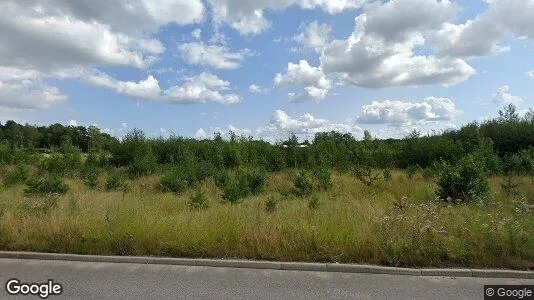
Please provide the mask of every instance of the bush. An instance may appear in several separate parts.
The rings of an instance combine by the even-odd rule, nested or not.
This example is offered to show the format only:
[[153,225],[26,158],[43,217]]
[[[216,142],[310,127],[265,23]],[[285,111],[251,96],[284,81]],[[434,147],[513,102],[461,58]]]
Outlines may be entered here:
[[357,178],[364,184],[368,186],[372,186],[379,182],[381,179],[383,174],[381,174],[378,172],[374,171],[371,167],[366,165],[364,166],[356,165],[352,170],[352,171]]
[[235,204],[239,202],[243,199],[248,195],[248,186],[246,190],[245,190],[239,184],[236,180],[232,180],[224,187],[223,194],[223,200],[229,203]]
[[215,180],[215,184],[220,188],[224,188],[229,182],[230,181],[230,177],[228,173],[228,171],[221,169],[216,172],[214,180]]
[[249,171],[245,173],[246,178],[249,188],[251,194],[257,195],[261,194],[264,191],[266,183],[266,173],[260,170],[249,170]]
[[82,173],[84,183],[88,188],[93,189],[97,188],[99,184],[99,180],[100,172],[98,168],[96,167],[86,167]]
[[276,209],[278,203],[278,199],[273,196],[270,196],[265,202],[265,208],[267,212],[274,212]]
[[455,164],[442,163],[439,168],[437,181],[438,187],[436,192],[440,199],[447,200],[447,201],[454,200],[462,202],[468,202],[481,199],[486,196],[489,190],[488,178],[483,164],[475,159],[473,156],[468,156],[463,158]]
[[313,191],[313,184],[310,179],[307,172],[303,170],[299,172],[298,172],[295,177],[294,182],[295,191],[298,196],[303,197],[311,195]]
[[60,177],[53,175],[46,175],[48,176],[37,177],[31,178],[27,183],[27,188],[25,189],[25,193],[30,194],[36,194],[40,195],[47,194],[56,194],[63,195],[67,193],[69,189],[69,186],[63,182],[63,181]]
[[29,171],[27,167],[23,166],[17,166],[16,169],[8,173],[5,178],[3,184],[7,187],[24,183],[28,178]]
[[105,184],[106,190],[117,190],[123,187],[124,185],[124,179],[121,175],[121,174],[115,171],[112,171],[108,173]]
[[163,192],[172,192],[178,194],[184,191],[189,185],[189,184],[181,168],[174,168],[168,172],[162,177],[159,185],[159,189]]
[[505,178],[500,184],[503,193],[508,196],[515,196],[519,195],[519,189],[520,183],[517,177],[510,175],[509,175],[505,177]]
[[314,175],[317,185],[319,189],[325,190],[329,189],[332,185],[331,175],[331,171],[328,168],[322,167],[315,169]]
[[148,152],[150,153],[145,156],[141,157],[135,157],[133,162],[128,166],[128,173],[131,178],[136,178],[144,176],[151,175],[155,170],[156,166],[156,162],[155,158],[152,154],[152,152]]
[[201,191],[197,191],[193,196],[191,196],[188,203],[191,209],[195,209],[196,210],[200,209],[204,209],[208,207],[208,199],[206,195]]

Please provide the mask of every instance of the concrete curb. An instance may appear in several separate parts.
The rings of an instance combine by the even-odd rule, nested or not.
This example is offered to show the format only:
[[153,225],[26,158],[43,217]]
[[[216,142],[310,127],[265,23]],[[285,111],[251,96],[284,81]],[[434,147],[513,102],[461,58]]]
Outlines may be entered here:
[[116,263],[150,264],[165,265],[195,266],[212,267],[242,268],[257,269],[285,270],[306,271],[329,272],[358,273],[381,274],[399,275],[422,276],[461,277],[496,278],[505,278],[534,279],[534,271],[492,270],[470,269],[432,269],[400,268],[380,266],[347,264],[327,263],[274,262],[270,261],[234,260],[202,259],[167,258],[147,257],[115,256],[104,256],[48,253],[22,252],[14,252],[0,251],[0,258],[15,259],[53,260],[70,261]]

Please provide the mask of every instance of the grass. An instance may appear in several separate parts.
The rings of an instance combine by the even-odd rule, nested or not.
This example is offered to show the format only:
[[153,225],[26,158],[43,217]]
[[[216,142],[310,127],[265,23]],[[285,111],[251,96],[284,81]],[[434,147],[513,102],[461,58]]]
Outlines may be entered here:
[[[159,176],[152,176],[127,181],[128,188],[110,192],[103,189],[88,190],[80,179],[65,180],[71,188],[67,194],[53,199],[45,198],[50,196],[27,196],[23,186],[0,187],[0,250],[116,255],[140,255],[217,258],[235,258],[292,261],[312,261],[350,263],[365,263],[415,267],[489,267],[523,269],[534,269],[534,186],[532,177],[519,177],[518,195],[509,196],[501,191],[500,184],[503,179],[495,177],[490,180],[491,196],[483,203],[453,205],[442,204],[434,198],[435,183],[417,173],[410,177],[399,171],[391,171],[391,179],[368,187],[352,176],[332,173],[332,187],[326,190],[314,191],[310,196],[296,197],[292,183],[295,171],[269,174],[264,194],[248,196],[240,203],[234,205],[221,202],[222,191],[209,179],[179,194],[158,192]],[[191,210],[189,203],[199,190],[205,195],[206,207],[201,210]],[[271,196],[277,199],[276,210],[267,211],[265,204]],[[319,200],[315,209],[309,209],[309,203]]]

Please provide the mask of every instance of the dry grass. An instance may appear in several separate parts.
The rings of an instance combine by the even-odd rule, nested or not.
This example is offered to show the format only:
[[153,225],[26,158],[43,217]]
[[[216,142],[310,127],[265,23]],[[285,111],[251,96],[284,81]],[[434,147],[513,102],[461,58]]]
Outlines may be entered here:
[[[324,192],[317,192],[310,197],[319,197],[320,204],[317,210],[308,209],[308,198],[298,198],[292,194],[292,172],[269,175],[267,190],[262,196],[249,197],[239,204],[234,205],[221,203],[221,192],[211,181],[204,182],[180,196],[160,193],[154,188],[159,178],[153,177],[129,182],[127,191],[108,192],[97,190],[87,190],[80,180],[68,180],[71,189],[67,195],[59,198],[25,197],[22,186],[0,190],[0,249],[90,254],[146,255],[188,257],[241,258],[291,261],[321,261],[384,264],[402,266],[422,266],[503,267],[526,269],[534,267],[534,191],[532,178],[522,178],[519,195],[506,198],[499,190],[499,178],[491,179],[493,193],[489,200],[481,204],[446,205],[434,200],[434,183],[417,175],[410,179],[402,172],[394,171],[392,179],[372,187],[365,186],[349,175],[333,174],[333,188]],[[207,195],[209,208],[203,210],[191,210],[186,201],[199,188]],[[269,195],[280,199],[275,212],[267,212],[264,204]]]

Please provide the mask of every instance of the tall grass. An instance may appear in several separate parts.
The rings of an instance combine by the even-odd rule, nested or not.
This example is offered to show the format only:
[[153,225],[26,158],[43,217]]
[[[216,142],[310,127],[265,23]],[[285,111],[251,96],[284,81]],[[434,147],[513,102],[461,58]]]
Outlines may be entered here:
[[[269,174],[264,193],[256,195],[251,194],[234,206],[221,201],[223,192],[211,179],[205,180],[179,194],[160,192],[157,187],[161,178],[154,176],[128,180],[129,189],[115,191],[91,190],[86,188],[81,179],[67,179],[70,192],[51,201],[44,197],[27,197],[22,186],[0,189],[0,249],[88,254],[144,255],[188,257],[235,258],[293,261],[309,261],[380,264],[402,266],[451,267],[506,267],[518,269],[534,268],[534,193],[532,177],[519,177],[518,194],[507,195],[500,188],[501,178],[490,179],[491,195],[483,202],[456,205],[439,203],[434,192],[435,186],[432,180],[416,175],[411,178],[398,171],[391,171],[391,180],[378,182],[375,186],[368,186],[353,176],[333,173],[331,188],[300,196],[295,195],[293,181],[294,171]],[[202,193],[202,209],[191,209],[191,201],[200,195],[198,191]],[[276,199],[276,209],[265,209],[269,198]],[[313,209],[309,209],[309,203],[316,201],[320,204]],[[42,210],[31,209],[38,204],[47,208]]]

